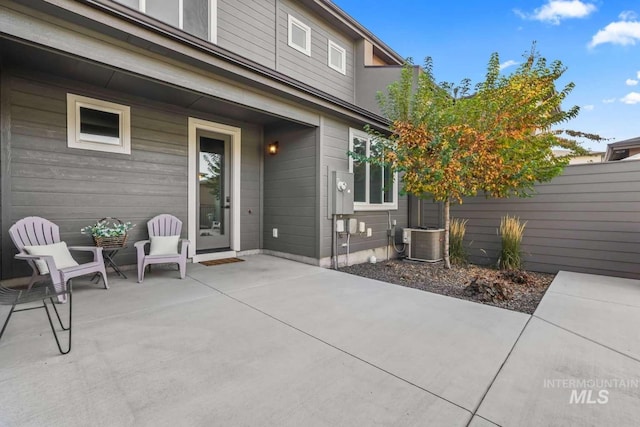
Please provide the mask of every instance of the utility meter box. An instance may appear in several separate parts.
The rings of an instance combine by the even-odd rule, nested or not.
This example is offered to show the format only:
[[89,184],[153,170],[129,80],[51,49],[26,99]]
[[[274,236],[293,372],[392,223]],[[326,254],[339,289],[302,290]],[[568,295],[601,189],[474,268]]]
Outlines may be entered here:
[[350,215],[354,213],[354,180],[353,173],[337,171],[333,171],[330,185],[332,197],[333,214],[338,215]]

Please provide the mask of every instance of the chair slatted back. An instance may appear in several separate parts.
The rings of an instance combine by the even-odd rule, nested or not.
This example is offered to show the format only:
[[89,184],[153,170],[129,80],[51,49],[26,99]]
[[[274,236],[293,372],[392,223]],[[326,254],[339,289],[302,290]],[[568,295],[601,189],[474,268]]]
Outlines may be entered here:
[[155,236],[170,236],[181,235],[182,221],[174,216],[167,214],[162,214],[153,218],[147,223],[148,231],[150,237]]
[[39,217],[32,216],[23,218],[10,227],[9,231],[10,236],[18,251],[22,253],[25,246],[46,245],[60,242],[59,226],[46,219]]

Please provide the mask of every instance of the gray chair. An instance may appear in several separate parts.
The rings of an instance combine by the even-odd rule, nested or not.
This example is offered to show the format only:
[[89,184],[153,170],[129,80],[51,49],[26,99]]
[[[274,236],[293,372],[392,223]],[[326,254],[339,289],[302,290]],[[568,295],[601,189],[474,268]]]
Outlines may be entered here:
[[[65,291],[68,281],[76,277],[98,273],[102,276],[105,290],[109,288],[102,253],[102,247],[80,246],[67,247],[69,251],[81,251],[93,253],[93,261],[65,268],[56,267],[54,257],[46,255],[32,255],[26,252],[25,246],[40,246],[60,243],[59,226],[41,217],[26,217],[15,223],[9,230],[10,237],[19,252],[14,258],[26,261],[32,269],[32,275],[28,286],[29,290],[35,283],[50,279],[58,296],[59,302],[66,302],[66,296]],[[45,262],[48,271],[42,272],[35,261]]]
[[[142,284],[147,266],[155,264],[177,263],[179,268],[181,278],[184,279],[186,274],[186,269],[187,249],[190,242],[186,239],[178,239],[178,245],[180,249],[178,253],[177,247],[175,253],[159,255],[150,255],[145,252],[145,245],[151,244],[151,240],[138,241],[134,245],[137,251],[138,282]],[[147,224],[149,237],[154,237],[181,236],[182,221],[174,216],[167,214],[162,214],[151,219]]]
[[[52,284],[32,286],[26,290],[11,289],[0,285],[0,305],[10,305],[11,308],[0,332],[0,341],[14,312],[17,312],[43,308],[45,309],[57,346],[61,354],[68,354],[71,350],[72,316],[72,296],[71,287],[58,292]],[[60,325],[61,329],[68,332],[68,344],[66,350],[63,350],[55,328],[46,302],[48,298],[50,301]],[[53,298],[59,298],[63,296],[68,298],[68,306],[69,310],[68,319],[68,325],[66,328],[61,319]],[[25,308],[16,309],[17,306],[41,301],[42,305],[36,306],[31,305]]]

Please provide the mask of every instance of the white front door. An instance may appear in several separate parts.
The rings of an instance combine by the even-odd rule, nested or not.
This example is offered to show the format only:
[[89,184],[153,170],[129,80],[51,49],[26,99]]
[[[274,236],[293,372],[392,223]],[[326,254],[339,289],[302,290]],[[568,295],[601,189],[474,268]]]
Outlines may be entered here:
[[241,129],[211,122],[190,118],[189,123],[189,227],[189,239],[191,243],[188,254],[194,262],[231,256],[235,256],[235,252],[240,250],[240,147]]

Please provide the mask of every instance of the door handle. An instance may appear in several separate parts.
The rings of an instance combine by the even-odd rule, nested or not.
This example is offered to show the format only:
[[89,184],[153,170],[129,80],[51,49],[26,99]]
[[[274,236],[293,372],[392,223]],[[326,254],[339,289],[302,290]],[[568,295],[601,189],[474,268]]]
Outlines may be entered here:
[[226,209],[230,209],[230,205],[227,205],[222,208]]

